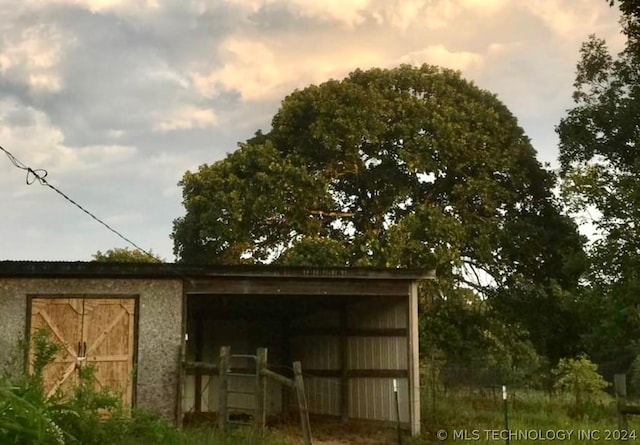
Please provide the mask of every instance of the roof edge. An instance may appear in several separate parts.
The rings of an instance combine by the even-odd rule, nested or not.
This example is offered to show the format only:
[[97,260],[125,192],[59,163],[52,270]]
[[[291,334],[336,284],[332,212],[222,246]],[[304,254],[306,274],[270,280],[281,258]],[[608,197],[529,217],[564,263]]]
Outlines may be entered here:
[[0,261],[0,278],[34,278],[51,277],[64,278],[68,277],[115,278],[145,278],[182,279],[228,277],[275,278],[293,278],[373,279],[416,280],[435,279],[436,275],[434,270],[391,268],[355,267],[314,267],[259,265],[192,265],[177,263],[134,263],[47,261],[6,261]]

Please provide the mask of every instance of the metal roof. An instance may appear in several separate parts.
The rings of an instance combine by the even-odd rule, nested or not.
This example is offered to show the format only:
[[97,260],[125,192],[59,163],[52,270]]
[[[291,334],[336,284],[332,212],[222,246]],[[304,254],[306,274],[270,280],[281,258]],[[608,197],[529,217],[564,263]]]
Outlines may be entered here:
[[78,278],[82,277],[103,278],[143,278],[182,279],[224,277],[290,278],[357,279],[418,280],[435,278],[435,271],[416,269],[345,267],[308,267],[261,265],[189,265],[177,263],[122,263],[100,262],[36,261],[0,261],[0,277],[9,278]]

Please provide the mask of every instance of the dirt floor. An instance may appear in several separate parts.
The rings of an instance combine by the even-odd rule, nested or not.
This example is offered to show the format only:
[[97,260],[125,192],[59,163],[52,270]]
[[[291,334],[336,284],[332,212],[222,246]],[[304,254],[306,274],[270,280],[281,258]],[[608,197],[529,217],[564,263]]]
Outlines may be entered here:
[[[338,419],[319,416],[314,416],[310,419],[313,442],[314,445],[393,445],[397,443],[397,430],[391,425],[378,422],[356,421],[352,420],[345,424]],[[286,434],[301,440],[300,424],[291,419],[285,423],[271,426]]]
[[[349,420],[348,424],[335,417],[329,416],[311,415],[310,420],[313,441],[313,445],[397,445],[397,431],[394,424],[380,422],[357,420]],[[282,433],[286,436],[293,438],[296,442],[303,443],[301,426],[297,415],[291,414],[269,419],[267,423],[268,428]],[[216,421],[216,414],[204,413],[187,416],[184,421],[186,425],[208,424],[215,425]]]

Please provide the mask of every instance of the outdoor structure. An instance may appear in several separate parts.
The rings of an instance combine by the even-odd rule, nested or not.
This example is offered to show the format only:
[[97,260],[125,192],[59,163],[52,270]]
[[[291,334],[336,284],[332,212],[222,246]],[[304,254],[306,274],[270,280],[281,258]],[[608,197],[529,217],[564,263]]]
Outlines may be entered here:
[[[180,422],[190,415],[218,413],[219,372],[216,368],[222,346],[229,346],[232,354],[243,355],[228,365],[238,375],[229,382],[231,403],[240,410],[251,405],[251,381],[243,383],[241,373],[252,373],[251,355],[259,348],[268,348],[268,368],[283,375],[292,375],[291,363],[301,362],[309,413],[349,418],[396,422],[393,387],[397,382],[400,420],[415,435],[420,429],[417,281],[434,277],[431,272],[397,269],[326,268],[296,268],[265,266],[189,266],[174,264],[51,262],[0,262],[0,364],[16,350],[19,340],[43,328],[65,346],[46,376],[49,391],[71,387],[77,379],[77,369],[87,363],[95,367],[98,384],[119,389],[126,403],[150,409]],[[265,394],[266,416],[277,416],[290,410],[295,403],[284,386],[269,380]]]

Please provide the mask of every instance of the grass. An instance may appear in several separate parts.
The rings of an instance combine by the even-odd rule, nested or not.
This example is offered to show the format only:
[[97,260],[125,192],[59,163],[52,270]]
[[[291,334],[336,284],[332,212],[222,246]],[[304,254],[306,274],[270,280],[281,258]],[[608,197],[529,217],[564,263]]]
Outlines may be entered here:
[[83,367],[79,373],[79,385],[69,394],[58,393],[47,398],[44,388],[43,372],[60,350],[60,345],[51,342],[45,331],[37,331],[33,338],[32,372],[28,374],[15,373],[16,366],[8,366],[13,372],[7,371],[0,373],[0,444],[5,445],[230,445],[288,445],[292,443],[283,435],[270,431],[258,435],[253,429],[235,429],[226,434],[211,428],[187,428],[180,430],[167,421],[149,412],[124,408],[119,395],[108,390],[96,389],[94,372],[91,367]]
[[[33,372],[29,375],[12,375],[7,372],[0,375],[0,445],[292,445],[301,439],[295,434],[270,430],[263,435],[251,429],[234,429],[225,434],[211,427],[193,427],[180,430],[165,420],[149,412],[124,409],[117,394],[95,389],[91,368],[85,368],[80,374],[80,383],[72,394],[59,394],[46,398],[43,386],[43,370],[57,353],[44,334],[35,334]],[[472,390],[467,388],[423,394],[423,436],[409,440],[407,444],[418,445],[453,443],[458,444],[505,443],[508,436],[514,444],[604,444],[621,443],[622,436],[618,426],[618,417],[614,399],[603,391],[578,410],[574,400],[559,393],[531,390],[512,390],[507,403],[508,429],[505,425],[504,403],[499,389]],[[331,426],[325,438],[322,429],[312,425],[316,437],[328,439],[337,435],[353,444],[394,443],[393,430],[367,425],[361,430]],[[630,418],[628,444],[639,444],[640,416]]]
[[435,404],[430,394],[423,394],[423,400],[427,401],[423,407],[423,435],[410,441],[413,445],[454,443],[458,445],[486,443],[504,444],[508,435],[512,444],[567,444],[571,443],[590,444],[604,444],[621,443],[621,435],[628,434],[629,444],[640,444],[640,417],[629,417],[629,433],[621,432],[618,423],[618,416],[614,399],[604,393],[592,401],[577,415],[572,398],[556,393],[533,390],[524,390],[512,392],[509,396],[507,404],[508,420],[508,431],[505,425],[505,410],[500,391],[484,391],[458,390],[438,395]]

